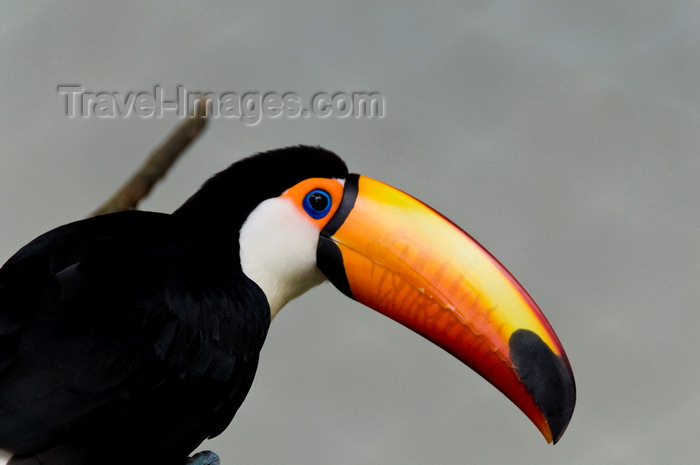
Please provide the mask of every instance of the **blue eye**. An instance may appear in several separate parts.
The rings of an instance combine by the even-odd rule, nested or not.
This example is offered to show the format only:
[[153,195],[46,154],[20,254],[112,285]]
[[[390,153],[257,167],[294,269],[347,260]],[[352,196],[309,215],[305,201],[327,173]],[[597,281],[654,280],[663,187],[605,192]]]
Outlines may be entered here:
[[310,192],[304,197],[302,205],[307,214],[308,214],[315,219],[320,219],[327,215],[330,210],[332,202],[329,194],[325,191],[316,189]]

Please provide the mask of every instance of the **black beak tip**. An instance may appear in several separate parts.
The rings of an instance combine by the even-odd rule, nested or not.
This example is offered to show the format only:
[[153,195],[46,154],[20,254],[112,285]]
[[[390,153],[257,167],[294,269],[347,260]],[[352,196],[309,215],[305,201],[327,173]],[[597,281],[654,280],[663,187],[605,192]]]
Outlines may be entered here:
[[553,353],[537,334],[532,331],[520,329],[515,331],[511,336],[509,341],[510,355],[520,378],[542,411],[550,427],[554,445],[561,438],[569,423],[573,413],[576,397],[575,383],[571,369],[567,360]]

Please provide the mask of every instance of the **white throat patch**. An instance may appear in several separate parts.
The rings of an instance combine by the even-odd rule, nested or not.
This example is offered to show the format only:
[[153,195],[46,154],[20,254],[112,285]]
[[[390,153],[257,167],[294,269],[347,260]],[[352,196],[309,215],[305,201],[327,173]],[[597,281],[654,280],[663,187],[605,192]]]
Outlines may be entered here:
[[262,289],[268,299],[272,319],[286,303],[324,281],[325,277],[316,266],[316,251],[319,238],[319,230],[289,198],[269,198],[260,203],[250,214],[242,226],[240,232],[240,259],[243,272]]

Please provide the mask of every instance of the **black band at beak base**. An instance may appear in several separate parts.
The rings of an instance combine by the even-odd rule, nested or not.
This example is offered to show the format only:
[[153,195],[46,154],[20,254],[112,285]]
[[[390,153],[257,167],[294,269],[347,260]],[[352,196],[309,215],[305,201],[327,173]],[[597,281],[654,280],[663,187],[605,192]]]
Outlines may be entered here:
[[342,254],[332,237],[342,225],[354,206],[358,193],[359,174],[350,173],[345,180],[343,196],[341,203],[334,215],[321,232],[317,248],[317,266],[331,283],[344,294],[354,300],[344,267]]

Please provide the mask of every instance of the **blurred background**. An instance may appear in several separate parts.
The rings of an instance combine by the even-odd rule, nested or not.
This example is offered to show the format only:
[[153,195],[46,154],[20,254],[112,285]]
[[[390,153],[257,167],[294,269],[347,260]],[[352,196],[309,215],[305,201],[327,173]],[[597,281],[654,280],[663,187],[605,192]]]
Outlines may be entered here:
[[264,118],[254,126],[235,119],[211,119],[207,130],[141,208],[171,212],[209,176],[253,152],[296,144],[319,144],[340,154],[354,171],[385,181],[427,202],[463,227],[503,262],[538,302],[563,342],[575,372],[578,390],[577,410],[563,440],[553,448],[506,398],[452,357],[397,324],[347,299],[327,283],[288,305],[273,322],[253,390],[226,433],[201,447],[219,452],[223,465],[286,464],[324,465],[387,464],[697,464],[700,417],[700,346],[698,342],[700,279],[700,4],[694,0],[540,1],[335,2],[314,0],[298,4],[280,1],[236,2],[3,2],[0,27],[0,263],[41,232],[88,215],[123,182],[181,119],[172,111],[161,117],[68,117],[59,85],[77,85],[92,92],[151,92],[160,85],[166,99],[174,98],[177,86],[213,93],[294,92],[307,104],[316,93],[378,92],[384,98],[384,118],[298,117]]

